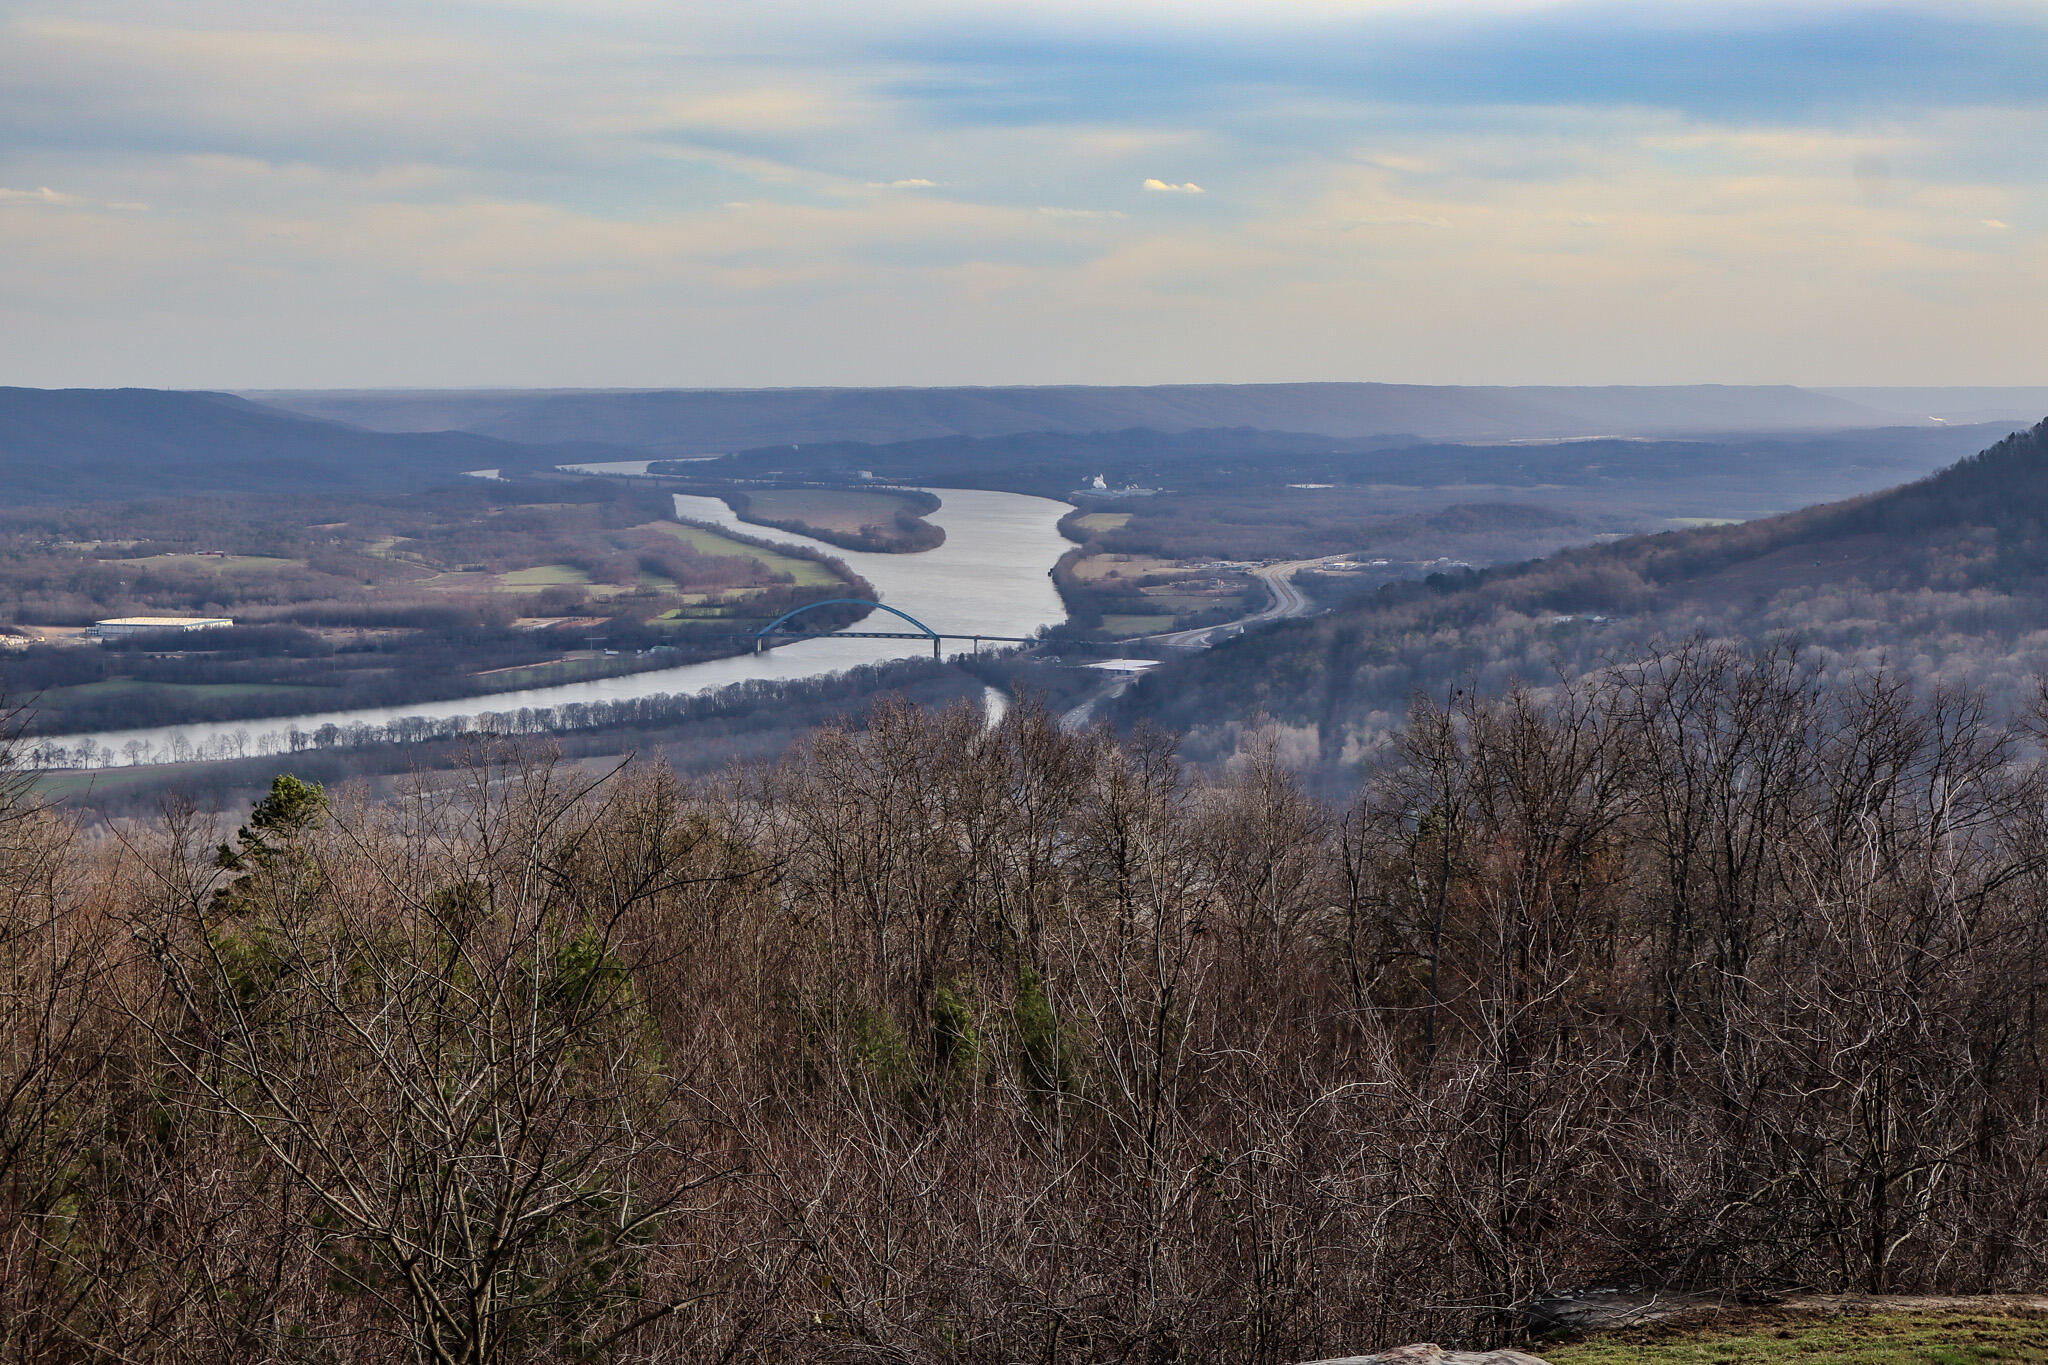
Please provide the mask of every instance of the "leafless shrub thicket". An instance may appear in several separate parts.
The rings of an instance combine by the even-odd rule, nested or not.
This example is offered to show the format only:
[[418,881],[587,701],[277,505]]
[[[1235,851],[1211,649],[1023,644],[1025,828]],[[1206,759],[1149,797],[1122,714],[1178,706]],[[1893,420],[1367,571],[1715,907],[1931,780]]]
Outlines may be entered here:
[[1693,648],[1643,660],[1560,692],[1418,708],[1394,760],[1349,810],[1308,800],[1272,755],[1204,781],[1158,736],[1064,735],[1027,706],[985,731],[977,712],[883,708],[862,733],[824,729],[779,767],[691,788],[660,768],[593,776],[510,749],[386,805],[282,781],[236,832],[176,809],[151,826],[89,838],[11,792],[0,887],[0,1350],[10,1360],[1285,1361],[1413,1339],[1498,1339],[1542,1293],[1616,1277],[1678,1285],[1980,1291],[2037,1286],[2048,1265],[2044,795],[2029,736],[1992,726],[1966,695],[1915,696],[1881,676],[1825,685],[1794,657]]

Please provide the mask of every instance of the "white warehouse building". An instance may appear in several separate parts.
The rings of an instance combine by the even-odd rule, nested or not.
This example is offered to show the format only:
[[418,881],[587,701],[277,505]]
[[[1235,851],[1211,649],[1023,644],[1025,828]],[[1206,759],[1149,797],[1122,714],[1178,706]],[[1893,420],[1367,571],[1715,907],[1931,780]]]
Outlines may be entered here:
[[89,636],[103,640],[153,632],[187,632],[231,627],[235,624],[231,618],[213,617],[188,617],[144,616],[140,617],[112,618],[96,622],[87,632]]

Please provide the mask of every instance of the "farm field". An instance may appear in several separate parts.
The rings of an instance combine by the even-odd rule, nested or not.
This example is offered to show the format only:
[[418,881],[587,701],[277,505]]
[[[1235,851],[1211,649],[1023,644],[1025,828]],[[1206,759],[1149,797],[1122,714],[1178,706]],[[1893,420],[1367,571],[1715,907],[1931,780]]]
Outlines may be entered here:
[[891,524],[898,511],[918,512],[915,501],[891,491],[837,488],[793,488],[748,491],[749,510],[765,520],[796,520],[827,530],[856,532],[868,526]]
[[[1063,562],[1054,574],[1077,627],[1109,638],[1158,633],[1224,621],[1245,613],[1264,600],[1264,589],[1243,570],[1215,568],[1209,561],[1172,559],[1159,555],[1100,551],[1092,538],[1082,550]],[[1089,517],[1069,518],[1062,525],[1087,535]]]
[[[661,491],[590,482],[463,488],[389,499],[314,500],[297,507],[174,504],[19,511],[0,519],[0,627],[21,643],[7,650],[0,686],[10,696],[33,697],[36,733],[395,704],[606,673],[652,666],[733,652],[729,636],[812,600],[865,596],[865,586],[839,566],[801,549],[751,544],[746,536],[673,522]],[[231,616],[236,627],[193,636],[87,641],[81,629],[98,618],[139,615]],[[593,663],[569,659],[594,647],[601,651]],[[851,621],[859,608],[833,608]]]
[[796,585],[805,587],[828,586],[842,581],[832,569],[819,561],[788,555],[767,547],[750,545],[710,528],[673,522],[656,522],[640,529],[655,532],[687,543],[697,553],[714,556],[739,554],[757,560],[770,574],[788,574]]
[[1187,566],[1176,560],[1156,556],[1110,553],[1090,554],[1079,560],[1074,567],[1075,576],[1086,583],[1115,579],[1138,580],[1151,575],[1184,573]]
[[1124,636],[1167,632],[1173,628],[1178,618],[1174,613],[1142,614],[1107,613],[1103,615],[1101,628],[1105,633],[1115,636]]

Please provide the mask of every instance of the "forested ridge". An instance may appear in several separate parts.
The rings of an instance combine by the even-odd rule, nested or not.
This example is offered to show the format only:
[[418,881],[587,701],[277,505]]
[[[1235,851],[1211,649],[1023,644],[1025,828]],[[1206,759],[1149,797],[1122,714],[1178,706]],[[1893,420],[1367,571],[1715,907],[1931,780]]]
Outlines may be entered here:
[[87,502],[206,492],[299,495],[311,490],[364,492],[417,488],[481,466],[533,464],[545,456],[539,450],[460,432],[382,433],[302,416],[219,393],[135,389],[57,390],[0,387],[0,506]]
[[1262,714],[1293,727],[1333,781],[1349,780],[1362,757],[1386,739],[1416,690],[1442,697],[1458,686],[1498,691],[1517,679],[1540,682],[1583,674],[1609,660],[1697,636],[1755,643],[1800,642],[1823,666],[1845,674],[1884,666],[1925,684],[1960,683],[1978,689],[2007,712],[2024,702],[2048,660],[2048,422],[1925,478],[1887,491],[1748,522],[1639,536],[1482,571],[1440,574],[1353,599],[1322,618],[1281,624],[1163,669],[1134,688],[1123,712],[1189,731],[1198,752],[1227,751],[1241,725]]
[[0,832],[0,1357],[25,1360],[1290,1361],[1414,1340],[1505,1340],[1536,1295],[1613,1278],[1686,1288],[2033,1289],[2048,1269],[2047,793],[2032,722],[1994,723],[1978,699],[1873,673],[1833,679],[1794,653],[1692,645],[1550,690],[1418,705],[1363,793],[1339,806],[1310,798],[1265,742],[1206,777],[1157,734],[1065,733],[1028,705],[988,728],[977,710],[883,705],[860,730],[822,728],[781,763],[692,784],[655,765],[595,773],[501,744],[384,802],[283,778],[239,824],[170,805],[154,820],[86,828],[9,787]]

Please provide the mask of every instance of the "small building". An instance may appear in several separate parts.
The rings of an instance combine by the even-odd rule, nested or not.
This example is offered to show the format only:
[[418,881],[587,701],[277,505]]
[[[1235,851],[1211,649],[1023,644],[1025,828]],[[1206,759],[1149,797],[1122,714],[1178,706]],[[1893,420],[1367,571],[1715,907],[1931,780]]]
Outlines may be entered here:
[[123,618],[111,618],[96,622],[87,632],[90,637],[103,640],[148,633],[171,632],[188,632],[231,627],[235,624],[231,618],[204,617],[142,616]]

